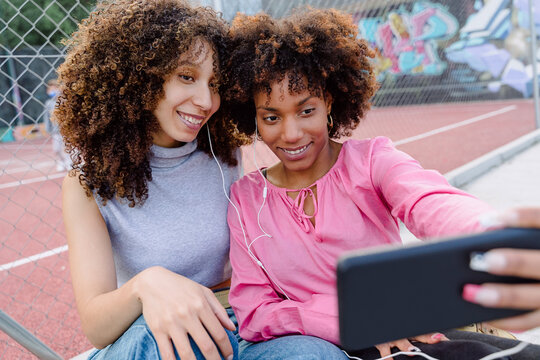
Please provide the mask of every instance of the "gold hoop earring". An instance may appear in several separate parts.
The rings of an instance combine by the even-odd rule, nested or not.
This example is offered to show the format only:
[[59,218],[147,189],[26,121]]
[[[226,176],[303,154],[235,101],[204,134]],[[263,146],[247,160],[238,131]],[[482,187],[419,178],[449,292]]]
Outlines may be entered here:
[[333,119],[330,113],[327,115],[328,121],[328,126],[330,130],[333,126]]

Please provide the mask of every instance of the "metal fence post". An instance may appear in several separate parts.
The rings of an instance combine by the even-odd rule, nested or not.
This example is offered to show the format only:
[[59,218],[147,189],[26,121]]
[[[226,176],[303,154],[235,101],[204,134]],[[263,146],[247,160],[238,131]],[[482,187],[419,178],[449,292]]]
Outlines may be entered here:
[[529,0],[529,10],[530,32],[531,61],[533,77],[532,81],[534,101],[536,128],[540,130],[540,117],[539,94],[539,90],[538,71],[537,67],[538,65],[536,40],[537,42],[536,31],[536,27],[534,19],[534,0]]
[[5,311],[0,310],[0,330],[4,332],[35,355],[42,360],[62,360],[63,358],[47,346],[31,333],[4,312]]

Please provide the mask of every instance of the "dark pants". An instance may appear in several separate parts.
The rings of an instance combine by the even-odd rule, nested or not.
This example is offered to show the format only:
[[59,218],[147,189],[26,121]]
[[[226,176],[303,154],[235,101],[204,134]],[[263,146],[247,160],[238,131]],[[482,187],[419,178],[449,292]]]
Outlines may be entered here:
[[[413,345],[419,348],[425,353],[440,360],[478,360],[492,353],[511,348],[519,344],[520,341],[498,337],[486,334],[454,330],[443,332],[451,341],[442,341],[436,344],[424,344],[413,341]],[[509,357],[499,358],[503,360],[540,360],[540,346],[531,344],[520,352]],[[376,348],[370,348],[351,354],[365,360],[376,359],[381,356]],[[408,357],[407,356],[397,356],[393,360],[421,360],[426,358],[419,356]],[[396,347],[393,352],[399,352]]]

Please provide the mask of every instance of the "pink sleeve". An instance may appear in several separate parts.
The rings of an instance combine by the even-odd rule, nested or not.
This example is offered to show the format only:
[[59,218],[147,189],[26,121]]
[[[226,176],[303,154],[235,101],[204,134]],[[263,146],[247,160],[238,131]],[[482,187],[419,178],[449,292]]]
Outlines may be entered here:
[[[248,251],[236,211],[230,204],[228,212],[228,220],[231,237],[230,258],[233,271],[229,301],[238,320],[240,336],[246,340],[255,342],[267,340],[280,336],[290,334],[300,334],[316,336],[334,343],[339,343],[339,335],[337,315],[337,301],[335,295],[328,295],[314,294],[308,301],[298,301],[285,299],[279,295],[266,274],[257,264]],[[231,200],[235,203],[242,218],[242,208],[238,200],[237,187],[233,186],[231,190]]]
[[477,232],[483,230],[478,220],[480,215],[493,210],[490,206],[467,193],[451,186],[443,176],[437,171],[423,169],[418,162],[408,155],[394,148],[390,141],[385,138],[373,139],[371,165],[372,183],[391,210],[393,216],[399,218],[413,234],[420,238],[428,238],[449,236]]

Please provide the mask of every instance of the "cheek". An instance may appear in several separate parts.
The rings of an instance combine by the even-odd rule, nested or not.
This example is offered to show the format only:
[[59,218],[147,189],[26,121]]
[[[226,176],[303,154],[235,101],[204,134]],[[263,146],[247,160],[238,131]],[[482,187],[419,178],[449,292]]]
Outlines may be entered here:
[[159,122],[162,120],[162,115],[164,111],[163,109],[165,100],[163,99],[159,101],[156,107],[152,112]]
[[326,117],[321,117],[317,122],[313,123],[312,127],[312,131],[317,133],[321,135],[322,136],[327,137],[328,135],[328,122]]
[[260,137],[262,141],[269,145],[273,143],[280,135],[279,127],[274,125],[275,126],[270,126],[258,124],[258,130]]
[[215,93],[217,94],[213,94],[212,99],[212,114],[214,114],[219,108],[221,103],[221,99],[219,94]]

